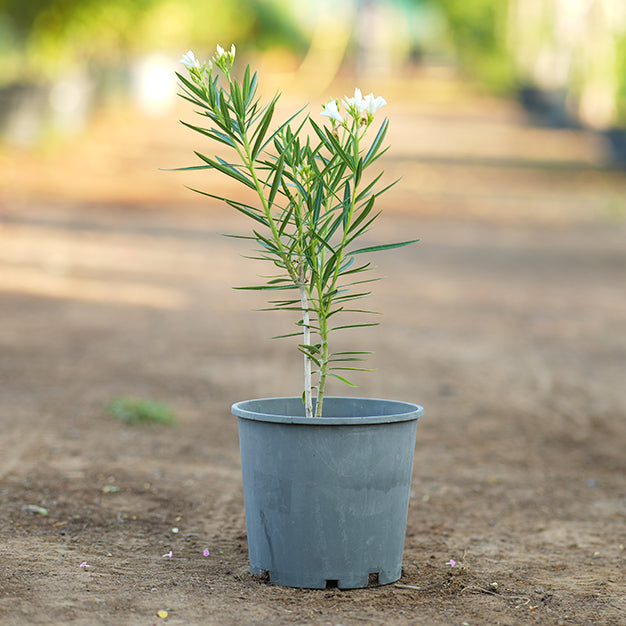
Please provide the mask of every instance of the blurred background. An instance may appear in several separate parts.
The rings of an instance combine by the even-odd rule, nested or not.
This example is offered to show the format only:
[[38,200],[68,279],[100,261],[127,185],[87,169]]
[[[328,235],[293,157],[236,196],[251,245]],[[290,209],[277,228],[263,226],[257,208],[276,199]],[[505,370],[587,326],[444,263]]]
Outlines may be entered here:
[[[626,4],[621,0],[357,0],[43,0],[0,0],[0,136],[4,145],[26,147],[84,131],[100,110],[124,104],[151,118],[170,115],[176,99],[175,70],[182,53],[191,47],[201,59],[213,53],[216,42],[226,46],[235,41],[243,61],[254,59],[263,72],[280,76],[269,88],[304,92],[311,97],[327,98],[329,86],[339,77],[354,76],[364,83],[379,85],[393,80],[400,81],[416,105],[433,97],[433,90],[410,91],[409,85],[427,75],[443,80],[462,79],[483,92],[517,101],[534,124],[562,128],[591,130],[602,138],[602,156],[608,163],[626,163]],[[449,97],[461,100],[462,94],[455,90]]]

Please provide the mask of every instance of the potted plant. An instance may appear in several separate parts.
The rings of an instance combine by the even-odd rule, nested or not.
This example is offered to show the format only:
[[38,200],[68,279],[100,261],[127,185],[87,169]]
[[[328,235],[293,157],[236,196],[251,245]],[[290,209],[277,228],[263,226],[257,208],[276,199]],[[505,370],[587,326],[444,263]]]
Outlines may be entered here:
[[255,257],[271,263],[274,272],[263,285],[248,287],[272,293],[271,309],[288,312],[296,319],[297,329],[280,337],[302,336],[298,348],[304,358],[303,396],[249,400],[233,404],[232,411],[238,418],[250,567],[254,574],[268,573],[271,581],[280,585],[317,588],[332,586],[351,588],[392,582],[400,578],[417,420],[424,410],[415,404],[387,400],[326,396],[326,386],[330,377],[352,386],[345,373],[359,368],[367,353],[361,350],[332,352],[331,335],[339,330],[376,325],[370,322],[341,321],[344,315],[368,313],[354,304],[369,294],[365,286],[374,279],[365,274],[372,267],[363,255],[407,245],[415,241],[360,247],[357,243],[381,212],[374,209],[376,199],[390,186],[377,190],[383,172],[370,177],[367,171],[383,153],[388,121],[384,119],[375,133],[370,130],[377,112],[387,102],[356,90],[353,97],[329,101],[320,113],[327,118],[326,126],[299,112],[278,127],[272,122],[278,95],[263,107],[257,95],[257,75],[247,66],[240,81],[232,73],[236,47],[227,51],[219,46],[211,61],[200,64],[191,50],[181,58],[189,74],[178,74],[182,97],[194,105],[203,121],[198,125],[182,122],[223,150],[221,157],[195,152],[202,164],[181,170],[215,169],[256,193],[256,205],[200,190],[203,195],[223,201],[252,220],[250,239],[256,247]]

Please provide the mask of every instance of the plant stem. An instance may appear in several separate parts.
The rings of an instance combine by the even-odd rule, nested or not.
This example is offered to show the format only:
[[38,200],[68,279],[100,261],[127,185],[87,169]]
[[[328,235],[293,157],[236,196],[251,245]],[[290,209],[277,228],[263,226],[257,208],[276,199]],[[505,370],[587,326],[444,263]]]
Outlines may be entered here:
[[320,320],[321,355],[320,362],[321,363],[318,387],[316,411],[316,417],[322,417],[323,409],[323,402],[325,394],[325,387],[327,376],[329,361],[328,334],[326,319],[324,316],[319,316]]
[[[313,417],[312,390],[312,370],[311,359],[305,352],[304,357],[304,395],[305,413],[306,417]],[[301,302],[303,331],[303,344],[309,347],[311,340],[310,323],[309,306],[308,297],[305,285],[300,284],[299,289]],[[319,406],[319,397],[318,399],[318,408]]]

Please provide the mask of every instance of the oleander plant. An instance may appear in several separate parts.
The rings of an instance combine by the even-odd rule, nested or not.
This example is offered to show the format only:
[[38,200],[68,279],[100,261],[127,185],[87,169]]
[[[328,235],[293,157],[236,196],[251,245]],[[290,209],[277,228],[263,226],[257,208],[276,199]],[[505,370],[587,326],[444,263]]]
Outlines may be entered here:
[[358,302],[370,294],[369,285],[373,280],[368,254],[408,245],[418,240],[364,246],[358,243],[381,213],[375,203],[396,181],[379,189],[384,171],[368,171],[387,150],[384,143],[389,123],[387,119],[375,125],[376,115],[387,101],[356,89],[353,96],[325,103],[320,113],[325,123],[316,121],[302,109],[283,123],[275,123],[274,116],[280,93],[264,105],[258,95],[258,75],[247,65],[240,79],[234,73],[236,47],[225,50],[219,44],[213,58],[201,63],[191,50],[181,57],[188,74],[177,73],[182,98],[193,104],[202,121],[195,124],[181,122],[211,144],[211,155],[196,151],[201,164],[177,170],[216,170],[254,192],[255,203],[221,196],[205,190],[192,190],[221,201],[248,217],[253,225],[249,236],[232,235],[253,241],[255,257],[273,266],[264,283],[244,288],[270,291],[269,310],[287,311],[296,318],[296,329],[277,337],[301,337],[297,347],[304,356],[304,390],[302,394],[306,417],[321,417],[329,376],[353,386],[348,377],[351,371],[367,369],[361,366],[369,353],[362,350],[334,351],[332,338],[336,332],[366,326],[375,326],[377,322],[354,322],[372,311],[361,308]]

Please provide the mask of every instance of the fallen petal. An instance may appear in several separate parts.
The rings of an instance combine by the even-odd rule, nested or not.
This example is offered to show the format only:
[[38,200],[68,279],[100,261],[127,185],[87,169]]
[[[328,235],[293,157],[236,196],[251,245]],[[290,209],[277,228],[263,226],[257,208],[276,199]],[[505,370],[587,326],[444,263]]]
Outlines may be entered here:
[[44,516],[48,516],[48,510],[45,508],[38,505],[30,504],[22,506],[22,510],[30,513],[37,514]]

